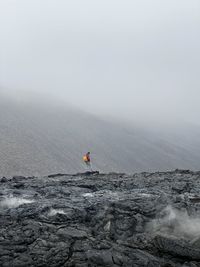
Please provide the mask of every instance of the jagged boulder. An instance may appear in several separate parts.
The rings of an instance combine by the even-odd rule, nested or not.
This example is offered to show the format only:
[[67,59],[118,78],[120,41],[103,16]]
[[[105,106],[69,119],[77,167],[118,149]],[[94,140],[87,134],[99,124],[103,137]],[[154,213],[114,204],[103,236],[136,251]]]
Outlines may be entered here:
[[179,257],[183,257],[192,260],[196,260],[200,261],[200,249],[197,249],[193,247],[187,242],[183,240],[180,240],[176,238],[172,238],[159,235],[155,237],[154,241],[155,247],[159,249],[162,253],[166,253],[171,255]]

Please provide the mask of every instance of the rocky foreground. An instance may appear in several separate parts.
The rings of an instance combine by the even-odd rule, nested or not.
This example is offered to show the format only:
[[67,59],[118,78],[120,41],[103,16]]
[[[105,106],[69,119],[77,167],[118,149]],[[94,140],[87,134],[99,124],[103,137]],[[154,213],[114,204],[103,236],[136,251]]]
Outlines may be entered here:
[[194,172],[177,170],[172,172],[143,173],[131,175],[111,173],[107,174],[101,174],[51,175],[47,177],[14,177],[10,179],[0,178],[0,266],[5,267],[53,266],[58,267],[72,266],[76,267],[115,266],[135,266],[162,267],[177,266],[191,267],[200,266],[200,172]]

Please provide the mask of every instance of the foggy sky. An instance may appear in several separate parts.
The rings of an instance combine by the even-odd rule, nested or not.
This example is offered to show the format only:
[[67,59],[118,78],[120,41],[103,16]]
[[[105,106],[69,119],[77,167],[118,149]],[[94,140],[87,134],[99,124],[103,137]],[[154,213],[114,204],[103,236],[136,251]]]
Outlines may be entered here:
[[139,118],[179,118],[194,121],[199,121],[200,105],[199,106],[200,91],[200,0],[150,0],[72,0],[0,0],[0,90],[13,98],[17,97],[51,99],[55,101],[66,102],[91,112],[110,115],[126,119]]

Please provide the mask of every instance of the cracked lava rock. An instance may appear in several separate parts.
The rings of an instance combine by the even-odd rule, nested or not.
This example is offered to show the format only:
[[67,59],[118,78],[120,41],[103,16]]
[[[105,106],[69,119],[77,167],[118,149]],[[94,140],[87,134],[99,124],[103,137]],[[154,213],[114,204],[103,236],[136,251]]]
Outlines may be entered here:
[[200,172],[195,172],[179,170],[169,172],[143,173],[131,175],[112,173],[108,174],[90,173],[71,175],[57,174],[44,177],[14,177],[10,179],[4,178],[0,179],[0,267],[24,267],[41,266],[64,267],[127,266],[169,267],[175,266],[194,267],[200,266]]

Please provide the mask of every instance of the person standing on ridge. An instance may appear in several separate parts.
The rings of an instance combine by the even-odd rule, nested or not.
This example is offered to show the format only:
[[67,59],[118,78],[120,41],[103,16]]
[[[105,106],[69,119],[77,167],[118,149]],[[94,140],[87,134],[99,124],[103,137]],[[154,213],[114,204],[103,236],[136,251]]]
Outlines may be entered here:
[[93,172],[91,165],[90,152],[88,152],[83,156],[83,160],[91,172],[92,170]]

